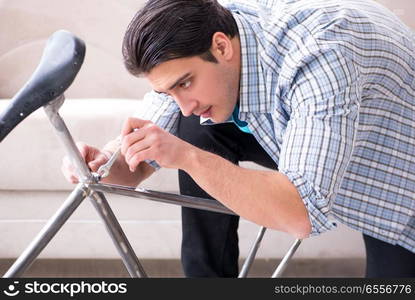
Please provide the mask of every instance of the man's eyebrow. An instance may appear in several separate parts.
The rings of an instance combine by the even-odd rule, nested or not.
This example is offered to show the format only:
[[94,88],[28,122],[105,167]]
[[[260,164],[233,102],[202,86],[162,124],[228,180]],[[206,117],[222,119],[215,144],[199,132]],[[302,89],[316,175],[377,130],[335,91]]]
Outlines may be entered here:
[[167,90],[171,90],[175,88],[179,83],[191,75],[191,73],[189,72],[185,74],[178,79],[177,79],[175,83],[168,88]]
[[[167,91],[174,89],[179,83],[190,76],[192,74],[189,72],[185,74],[175,81],[175,83],[168,88]],[[155,92],[161,94],[159,93],[163,93],[164,92],[156,91],[155,89]]]

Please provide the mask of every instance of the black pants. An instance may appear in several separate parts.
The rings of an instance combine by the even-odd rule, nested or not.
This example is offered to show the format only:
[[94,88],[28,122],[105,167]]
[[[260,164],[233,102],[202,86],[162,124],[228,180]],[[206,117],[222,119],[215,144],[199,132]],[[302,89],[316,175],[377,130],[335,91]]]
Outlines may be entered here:
[[[182,208],[182,263],[184,272],[187,277],[236,277],[238,273],[238,259],[239,253],[237,232],[239,217],[188,208]],[[258,143],[253,136],[242,132],[232,123],[209,126],[200,126],[198,117],[192,116],[187,118],[181,117],[179,121],[179,137],[188,142],[202,149],[215,153],[236,164],[241,161],[251,161],[272,169],[277,169],[277,166]],[[367,257],[367,277],[415,277],[415,254],[401,247],[391,245],[364,235]],[[183,171],[179,171],[179,185],[181,194],[207,198],[212,198],[195,183],[190,176]]]
[[363,235],[366,251],[366,277],[371,278],[386,278],[409,277],[415,277],[415,253],[412,252],[400,246],[393,245],[379,240],[366,235]]
[[[238,230],[239,217],[189,208],[182,208],[182,263],[184,272],[187,277],[236,277],[238,273],[238,258],[239,254],[237,228]],[[210,126],[200,126],[199,117],[191,116],[189,117],[181,117],[179,121],[179,130],[178,137],[204,150],[215,153],[236,164],[241,161],[253,161],[263,166],[276,169],[276,164],[263,149],[252,135],[242,132],[232,123],[221,124]],[[212,197],[199,187],[187,173],[179,170],[179,185],[181,194],[213,199]]]

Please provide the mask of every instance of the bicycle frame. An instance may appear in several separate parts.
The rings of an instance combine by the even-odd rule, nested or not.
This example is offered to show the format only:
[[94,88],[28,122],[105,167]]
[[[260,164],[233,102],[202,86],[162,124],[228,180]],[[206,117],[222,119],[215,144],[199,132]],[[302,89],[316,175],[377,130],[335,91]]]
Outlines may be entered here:
[[[63,104],[65,99],[63,93],[51,100],[47,100],[43,107],[48,118],[65,147],[66,152],[77,171],[80,182],[25,250],[4,275],[5,278],[18,277],[22,275],[56,234],[86,197],[90,200],[101,218],[128,272],[131,277],[148,277],[112,210],[104,194],[111,193],[188,207],[228,214],[236,214],[215,200],[194,197],[127,187],[100,183],[98,174],[91,172],[82,157],[63,119],[59,114],[59,109]],[[253,262],[265,232],[267,228],[261,227],[242,268],[239,277],[246,277]],[[273,278],[281,276],[291,258],[302,241],[297,238],[272,275]]]

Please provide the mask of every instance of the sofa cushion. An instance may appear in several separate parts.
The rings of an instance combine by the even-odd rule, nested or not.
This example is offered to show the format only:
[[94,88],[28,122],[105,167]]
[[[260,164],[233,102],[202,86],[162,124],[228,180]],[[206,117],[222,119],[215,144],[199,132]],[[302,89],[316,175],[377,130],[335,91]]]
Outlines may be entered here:
[[[0,145],[0,169],[3,173],[0,177],[0,189],[13,190],[71,190],[74,186],[66,182],[60,170],[61,161],[65,151],[53,128],[42,109],[39,109],[29,116],[12,131]],[[59,111],[75,140],[101,147],[109,140],[119,135],[124,120],[138,109],[141,102],[137,100],[121,99],[72,99],[66,101]],[[153,189],[160,189],[166,191],[173,191],[177,189],[177,182],[174,170],[163,170],[150,178],[145,187]],[[0,111],[4,110],[9,101],[0,99]]]

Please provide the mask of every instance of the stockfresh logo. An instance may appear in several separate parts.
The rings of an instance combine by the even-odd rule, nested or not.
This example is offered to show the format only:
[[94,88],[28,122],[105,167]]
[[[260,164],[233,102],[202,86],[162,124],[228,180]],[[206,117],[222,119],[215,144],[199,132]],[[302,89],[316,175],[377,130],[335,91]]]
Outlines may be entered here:
[[3,290],[3,293],[8,296],[11,297],[17,296],[20,292],[17,288],[17,286],[19,283],[19,281],[14,281],[12,285],[11,283],[6,290]]

